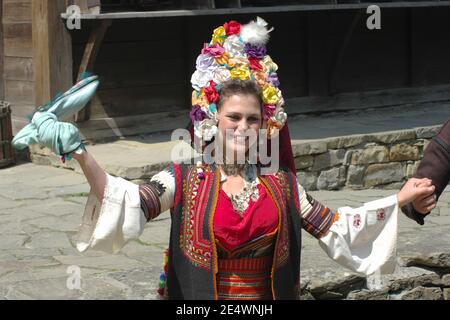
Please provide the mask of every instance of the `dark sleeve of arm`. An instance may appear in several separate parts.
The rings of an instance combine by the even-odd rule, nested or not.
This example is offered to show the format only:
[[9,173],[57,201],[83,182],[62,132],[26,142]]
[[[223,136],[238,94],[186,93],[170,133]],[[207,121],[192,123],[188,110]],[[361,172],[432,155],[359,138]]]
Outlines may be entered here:
[[[429,144],[424,153],[423,159],[420,163],[416,173],[415,173],[414,177],[419,178],[427,178],[431,179],[436,188],[436,196],[439,197],[447,185],[450,179],[450,119],[444,125],[436,136]],[[430,213],[424,215],[416,211],[410,202],[407,206],[402,207],[402,211],[410,218],[422,225],[424,224],[424,217]]]

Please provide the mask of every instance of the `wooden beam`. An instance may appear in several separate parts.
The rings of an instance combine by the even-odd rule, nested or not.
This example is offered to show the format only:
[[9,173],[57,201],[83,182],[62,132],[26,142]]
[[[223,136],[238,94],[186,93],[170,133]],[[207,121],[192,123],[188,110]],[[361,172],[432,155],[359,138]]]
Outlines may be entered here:
[[111,24],[111,21],[107,20],[100,23],[92,30],[88,41],[86,45],[83,57],[80,66],[78,76],[80,76],[83,72],[92,70],[97,56],[101,46],[102,41],[106,32],[108,28]]
[[[361,9],[366,9],[370,3],[346,3],[342,4],[315,4],[293,5],[286,5],[259,7],[225,8],[213,9],[191,10],[171,10],[151,11],[135,12],[137,11],[127,12],[119,12],[95,14],[82,14],[80,19],[85,20],[120,19],[152,18],[169,17],[192,16],[229,15],[274,13],[307,11],[321,11],[338,10]],[[450,6],[450,1],[437,1],[421,1],[381,2],[375,4],[381,8],[405,8],[409,7],[413,8],[426,7],[446,7]],[[60,16],[64,19],[70,18],[70,15],[64,13]]]
[[32,25],[33,47],[34,76],[35,104],[39,106],[48,101],[59,92],[63,92],[69,89],[73,84],[72,61],[72,50],[71,39],[63,21],[61,21],[60,16],[66,9],[64,1],[44,0],[32,0]]
[[[103,20],[96,24],[96,25],[91,32],[88,42],[87,42],[78,73],[77,80],[79,80],[82,74],[87,71],[91,72],[93,71],[95,62],[103,40],[105,34],[108,28],[111,24],[111,20]],[[75,117],[75,122],[80,122],[88,120],[90,116],[90,105],[88,104],[85,108],[80,111]]]

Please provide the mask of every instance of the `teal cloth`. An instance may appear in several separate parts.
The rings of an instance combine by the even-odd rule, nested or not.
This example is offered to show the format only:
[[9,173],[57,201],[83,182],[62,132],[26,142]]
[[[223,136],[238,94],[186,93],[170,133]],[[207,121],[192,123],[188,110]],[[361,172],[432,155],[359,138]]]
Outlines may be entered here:
[[[49,121],[52,117],[48,115],[41,119],[40,115],[36,120],[42,125],[41,132],[45,137],[39,137],[38,129],[36,125],[33,121],[16,134],[12,142],[13,146],[18,150],[22,150],[33,144],[42,144],[46,146],[50,146],[55,153],[60,154],[61,149],[56,148],[59,139],[62,145],[62,150],[67,150],[73,147],[79,137],[78,128],[76,131],[70,126],[61,122],[54,122],[57,120],[62,120],[75,114],[85,107],[94,94],[99,84],[98,76],[90,76],[80,81],[69,90],[56,98],[44,106],[36,109],[43,114],[50,113],[57,117],[55,121]],[[71,138],[69,134],[75,134]],[[55,135],[50,139],[51,134]],[[46,122],[45,126],[42,122]]]
[[57,116],[50,112],[38,112],[33,116],[32,122],[37,130],[39,143],[45,146],[58,155],[64,155],[72,153],[82,146],[82,144],[78,128],[70,123],[57,121]]

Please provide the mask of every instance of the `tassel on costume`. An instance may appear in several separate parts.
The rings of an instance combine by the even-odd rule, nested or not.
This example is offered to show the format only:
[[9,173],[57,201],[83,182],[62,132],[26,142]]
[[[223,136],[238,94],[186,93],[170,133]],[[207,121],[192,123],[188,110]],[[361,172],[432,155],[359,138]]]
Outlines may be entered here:
[[169,253],[169,249],[166,249],[163,254],[163,266],[162,264],[163,269],[160,274],[159,281],[159,287],[157,291],[160,297],[160,298],[165,299],[167,296],[166,286],[168,270]]

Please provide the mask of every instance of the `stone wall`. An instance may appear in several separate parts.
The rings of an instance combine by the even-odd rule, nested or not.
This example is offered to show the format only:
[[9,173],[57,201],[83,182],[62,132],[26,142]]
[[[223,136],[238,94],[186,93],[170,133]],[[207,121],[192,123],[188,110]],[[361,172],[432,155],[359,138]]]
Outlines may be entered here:
[[[429,142],[436,134],[441,126],[432,126],[407,130],[346,136],[315,140],[293,140],[292,144],[299,181],[308,191],[321,190],[337,190],[345,188],[352,189],[383,188],[399,189],[405,180],[414,173],[423,155],[424,150]],[[160,162],[151,164],[145,162],[141,165],[110,165],[100,164],[111,174],[139,183],[144,181],[161,170],[170,162],[170,152],[167,158]],[[53,154],[48,149],[34,144],[30,149],[30,159],[37,164],[73,169],[77,171],[81,170],[76,162],[72,161],[62,164],[60,158]]]
[[308,190],[336,190],[344,188],[356,189],[379,188],[387,188],[398,189],[409,178],[414,174],[426,148],[429,142],[438,132],[441,126],[431,126],[399,131],[357,135],[293,143],[293,150],[300,183]]
[[307,281],[302,283],[301,299],[306,300],[400,300],[450,300],[450,254],[446,253],[435,253],[427,256],[412,256],[400,258],[395,273],[378,277],[372,276],[367,278],[354,275],[350,275],[340,279],[333,278],[318,284],[312,284]]

